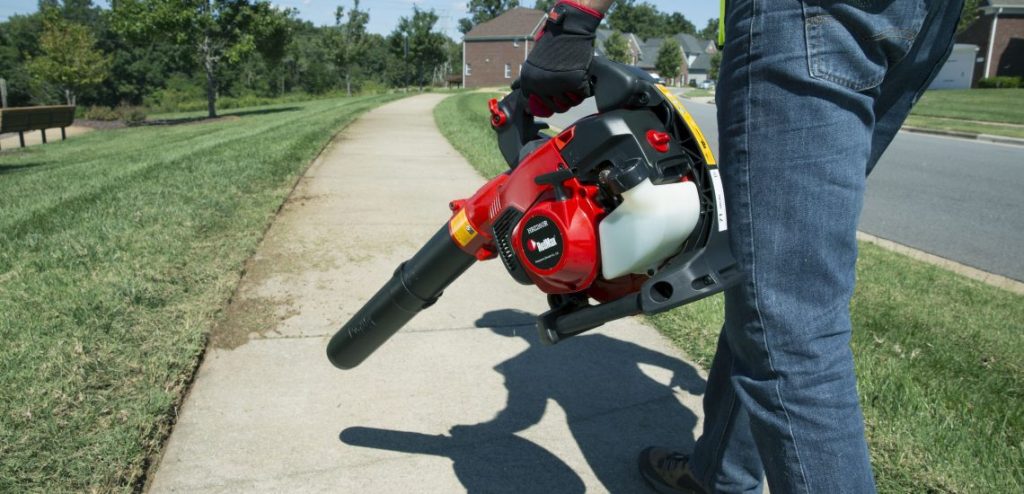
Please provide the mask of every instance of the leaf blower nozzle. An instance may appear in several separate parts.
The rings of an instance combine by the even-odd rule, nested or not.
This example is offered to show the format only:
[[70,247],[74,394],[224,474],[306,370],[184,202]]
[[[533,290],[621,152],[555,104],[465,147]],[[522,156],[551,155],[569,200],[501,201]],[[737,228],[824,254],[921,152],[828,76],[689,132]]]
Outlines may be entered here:
[[330,340],[327,351],[328,356],[333,365],[342,369],[351,369],[358,365],[417,314],[437,301],[444,289],[465,272],[477,259],[459,248],[452,239],[446,224],[409,260],[401,264],[390,279]]

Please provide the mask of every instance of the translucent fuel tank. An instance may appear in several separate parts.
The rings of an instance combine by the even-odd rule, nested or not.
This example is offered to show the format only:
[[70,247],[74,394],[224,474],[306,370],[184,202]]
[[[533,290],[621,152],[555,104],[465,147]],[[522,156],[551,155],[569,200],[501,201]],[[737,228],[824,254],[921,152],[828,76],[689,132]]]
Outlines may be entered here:
[[599,239],[601,252],[602,274],[605,279],[612,279],[630,273],[643,273],[659,264],[678,251],[697,223],[700,210],[700,203],[696,186],[691,182],[655,185],[648,179],[622,193],[623,201],[617,208],[599,223]]

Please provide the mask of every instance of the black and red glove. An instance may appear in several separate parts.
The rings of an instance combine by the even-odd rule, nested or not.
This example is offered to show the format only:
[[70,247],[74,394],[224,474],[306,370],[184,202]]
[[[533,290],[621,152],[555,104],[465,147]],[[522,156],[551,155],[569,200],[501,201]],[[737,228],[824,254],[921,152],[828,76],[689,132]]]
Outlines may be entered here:
[[562,0],[552,8],[534,47],[523,66],[520,78],[513,87],[519,87],[528,98],[530,114],[540,117],[547,117],[556,112],[564,112],[592,94],[587,74],[593,57],[595,33],[603,17],[602,13],[567,0]]

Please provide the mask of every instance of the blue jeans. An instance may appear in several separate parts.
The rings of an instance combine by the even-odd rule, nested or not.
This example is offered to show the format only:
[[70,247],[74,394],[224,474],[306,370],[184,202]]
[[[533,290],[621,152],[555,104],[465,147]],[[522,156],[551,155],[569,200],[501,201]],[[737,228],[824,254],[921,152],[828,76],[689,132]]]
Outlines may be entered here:
[[705,428],[690,459],[690,467],[709,489],[719,492],[759,492],[765,475],[772,493],[874,493],[874,483],[859,404],[850,339],[849,301],[853,293],[857,244],[855,239],[866,177],[949,52],[963,0],[729,0],[726,18],[726,36],[717,97],[721,159],[733,253],[748,275],[746,283],[725,293],[726,315],[704,400]]

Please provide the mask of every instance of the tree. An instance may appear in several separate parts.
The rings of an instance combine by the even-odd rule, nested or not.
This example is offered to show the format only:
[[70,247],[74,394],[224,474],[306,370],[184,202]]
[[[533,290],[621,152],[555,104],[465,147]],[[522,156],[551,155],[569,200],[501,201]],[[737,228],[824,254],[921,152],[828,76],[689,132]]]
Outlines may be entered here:
[[698,37],[705,40],[711,40],[717,42],[718,35],[719,19],[717,18],[710,18],[706,26],[698,32]]
[[500,15],[506,11],[519,6],[519,0],[469,0],[467,6],[468,13],[471,14],[470,18],[464,18],[459,21],[459,30],[464,34],[471,30],[474,26],[492,19]]
[[399,20],[399,24],[389,37],[389,44],[392,55],[403,62],[402,70],[398,75],[404,80],[396,82],[407,82],[412,78],[422,88],[433,75],[435,68],[444,64],[446,57],[446,36],[433,30],[439,17],[431,10],[421,10],[414,5],[412,18],[403,17]]
[[981,6],[981,0],[965,0],[962,11],[960,20],[957,27],[957,33],[961,33],[977,20],[979,9]]
[[672,36],[680,33],[695,34],[697,28],[682,14],[677,12],[669,13],[663,13],[654,5],[646,1],[640,2],[633,0],[620,0],[614,4],[612,9],[608,12],[607,17],[609,27],[620,31],[633,33],[643,39],[658,38]]
[[[225,64],[235,64],[251,53],[263,50],[271,50],[286,44],[279,41],[288,34],[280,30],[292,11],[278,11],[266,0],[111,0],[117,32],[134,39],[147,39],[162,35],[170,37],[172,42],[191,47],[192,54],[205,73],[208,117],[215,117],[219,74]],[[264,42],[268,38],[278,39],[273,43]]]
[[655,65],[655,68],[662,77],[669,81],[673,81],[681,75],[681,67],[683,62],[682,51],[677,41],[673,38],[666,38],[659,49]]
[[673,35],[681,33],[692,34],[696,34],[696,26],[691,22],[681,13],[677,12],[674,12],[670,14],[664,14],[664,35]]
[[108,75],[111,60],[95,47],[96,39],[85,26],[62,19],[56,10],[48,8],[44,14],[44,26],[40,41],[41,55],[28,61],[28,70],[33,76],[54,85],[62,91],[68,105],[75,105],[79,93],[102,82]]
[[719,78],[719,74],[721,63],[722,56],[721,52],[715,52],[711,57],[710,61],[709,76],[708,74],[709,79],[717,81]]
[[335,63],[342,73],[342,77],[345,81],[347,95],[352,96],[352,75],[360,66],[360,61],[364,59],[367,48],[367,32],[366,27],[369,21],[369,13],[359,9],[359,0],[354,0],[353,8],[349,11],[347,20],[343,23],[344,13],[344,8],[339,6],[336,11],[336,30],[333,38],[335,53]]
[[629,49],[629,45],[627,39],[618,31],[613,31],[611,35],[604,41],[604,50],[606,58],[613,61],[623,63],[632,63],[633,61]]
[[539,10],[544,12],[548,12],[552,9],[556,2],[556,0],[537,0],[534,5],[534,10]]
[[39,41],[43,28],[41,16],[37,13],[29,15],[12,15],[6,22],[0,23],[0,76],[6,79],[8,87],[8,106],[25,106],[40,99],[35,97],[33,79],[26,66],[26,60],[39,54]]

